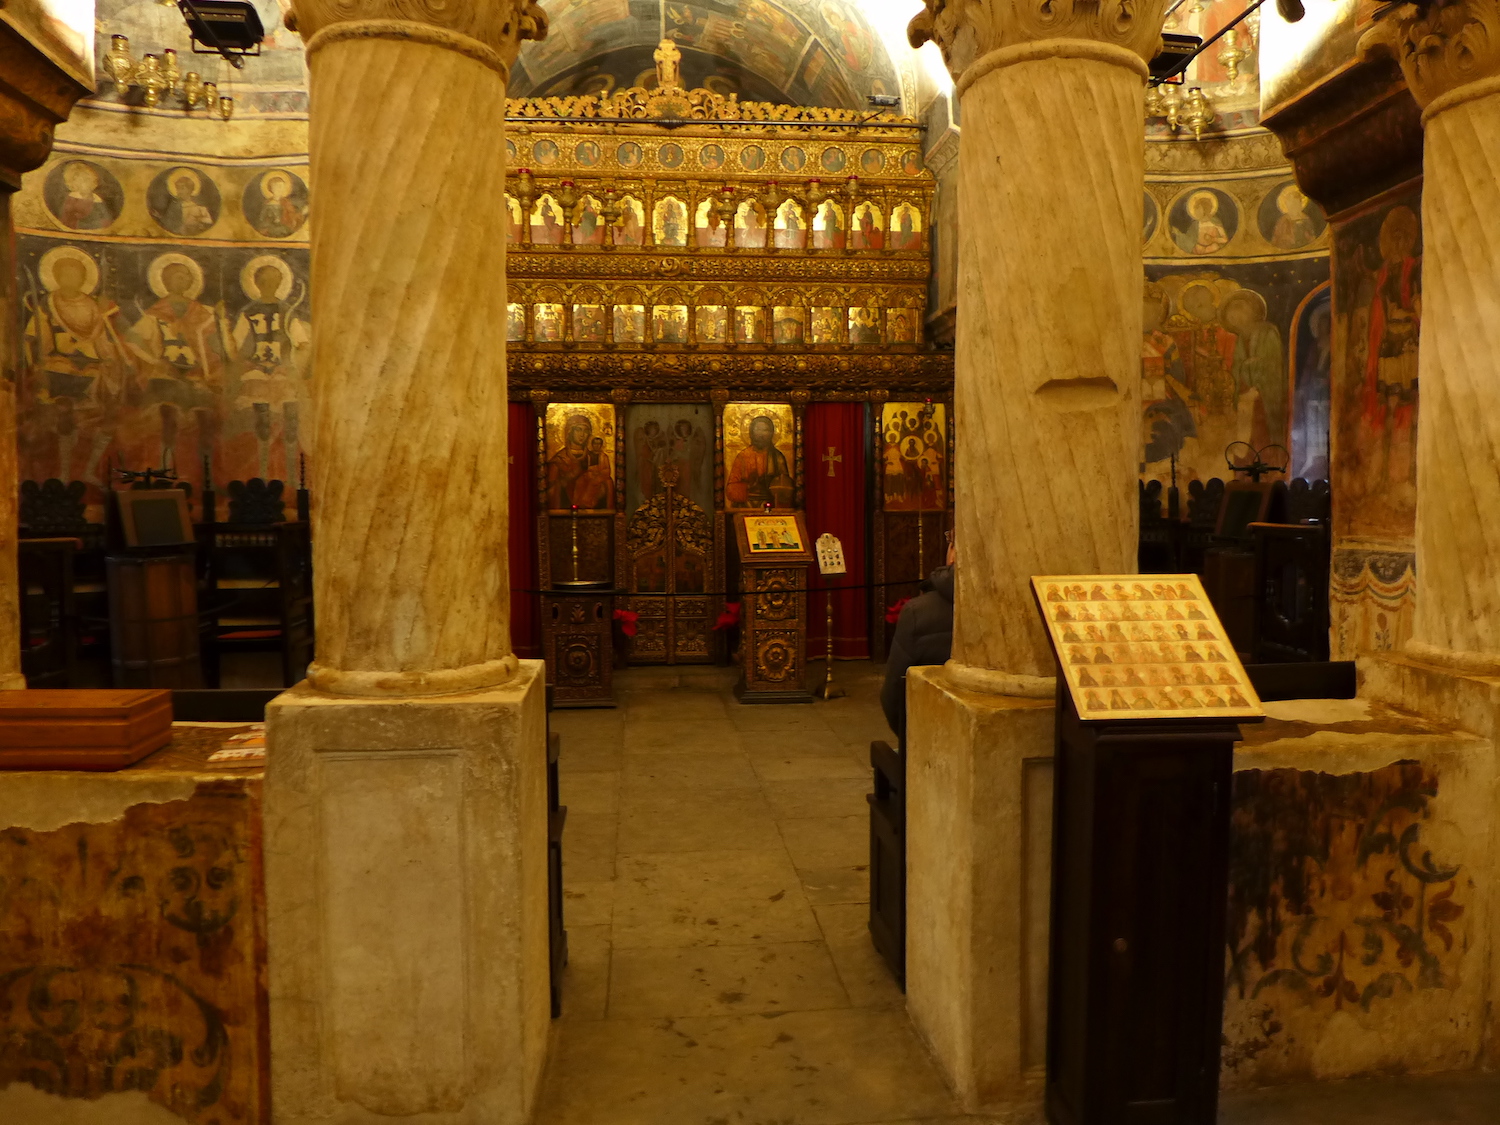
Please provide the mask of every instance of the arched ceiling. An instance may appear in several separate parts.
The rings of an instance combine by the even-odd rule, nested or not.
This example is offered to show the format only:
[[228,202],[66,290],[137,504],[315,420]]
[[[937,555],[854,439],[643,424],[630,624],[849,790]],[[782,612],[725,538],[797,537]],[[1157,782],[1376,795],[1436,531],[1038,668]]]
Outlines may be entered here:
[[[853,0],[665,0],[665,31],[681,50],[684,85],[738,94],[741,99],[863,109],[869,93],[900,94],[900,82],[885,44]],[[512,75],[509,93],[511,97],[596,94],[655,82],[654,52],[662,36],[663,0],[542,0],[551,22],[547,40],[525,44]]]

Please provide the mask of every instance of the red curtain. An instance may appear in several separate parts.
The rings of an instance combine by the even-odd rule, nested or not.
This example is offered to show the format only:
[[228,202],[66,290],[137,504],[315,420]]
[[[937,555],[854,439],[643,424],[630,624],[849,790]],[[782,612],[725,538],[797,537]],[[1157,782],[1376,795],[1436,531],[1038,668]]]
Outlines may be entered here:
[[513,649],[520,658],[541,659],[537,594],[529,592],[538,589],[538,571],[536,546],[535,415],[531,404],[511,402],[508,415],[509,481],[509,560],[511,595],[511,625]]
[[[815,539],[826,531],[841,539],[848,573],[830,578],[828,586],[863,586],[867,581],[868,477],[866,459],[867,421],[864,403],[811,403],[806,410],[804,430],[805,479],[805,512],[810,535]],[[851,588],[834,594],[834,655],[839,658],[869,658],[869,591]],[[826,609],[824,585],[815,562],[809,568],[809,602],[808,657],[821,659],[826,653]]]

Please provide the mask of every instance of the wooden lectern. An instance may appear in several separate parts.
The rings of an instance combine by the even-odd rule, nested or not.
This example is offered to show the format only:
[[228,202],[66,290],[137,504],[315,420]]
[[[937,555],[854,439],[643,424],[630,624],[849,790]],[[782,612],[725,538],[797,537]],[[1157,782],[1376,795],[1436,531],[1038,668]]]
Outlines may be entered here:
[[813,547],[802,512],[769,512],[736,514],[735,523],[743,588],[740,649],[741,677],[734,690],[741,703],[811,703],[813,694],[806,687],[807,567],[813,560]]
[[1128,575],[1034,577],[1033,586],[1059,661],[1047,1051],[1046,1112],[1051,1125],[1198,1125],[1216,1120],[1222,1023],[1232,754],[1241,722],[1264,718],[1260,703],[1195,575]]

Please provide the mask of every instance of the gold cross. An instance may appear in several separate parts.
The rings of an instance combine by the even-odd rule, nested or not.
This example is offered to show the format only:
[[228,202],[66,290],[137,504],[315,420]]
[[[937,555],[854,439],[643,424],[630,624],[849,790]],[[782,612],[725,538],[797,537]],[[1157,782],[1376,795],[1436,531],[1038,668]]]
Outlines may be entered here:
[[830,446],[826,455],[822,458],[828,465],[828,477],[836,477],[835,466],[835,462],[841,463],[843,460],[842,456],[837,453],[836,447]]

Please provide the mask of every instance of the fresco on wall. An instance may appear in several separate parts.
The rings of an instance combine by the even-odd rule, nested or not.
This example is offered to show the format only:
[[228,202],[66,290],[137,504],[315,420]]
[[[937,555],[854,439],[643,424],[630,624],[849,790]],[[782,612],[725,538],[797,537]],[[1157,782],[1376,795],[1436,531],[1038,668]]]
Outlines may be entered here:
[[1308,293],[1327,279],[1327,259],[1238,264],[1211,271],[1150,263],[1146,271],[1142,352],[1143,478],[1170,481],[1172,458],[1176,456],[1178,484],[1228,475],[1224,449],[1233,442],[1246,441],[1256,448],[1288,442],[1289,397],[1288,346],[1294,313]]
[[152,218],[169,233],[184,236],[196,236],[205,233],[217,222],[221,207],[220,195],[212,177],[200,170],[185,166],[179,166],[158,174],[147,188],[147,205]]
[[[1440,777],[1421,763],[1401,762],[1373,772],[1337,776],[1286,769],[1239,771],[1234,776],[1226,962],[1223,1069],[1226,1083],[1242,1087],[1304,1074],[1317,1063],[1323,1038],[1341,1043],[1328,1065],[1361,1069],[1372,1028],[1391,1028],[1404,1014],[1431,1011],[1422,994],[1455,990],[1465,974],[1465,957],[1473,944],[1470,903],[1473,894],[1462,831],[1439,811]],[[1438,1021],[1463,1036],[1458,1018]]]
[[1418,407],[1417,356],[1421,303],[1421,227],[1416,194],[1384,204],[1341,224],[1335,233],[1338,273],[1334,284],[1336,330],[1347,342],[1335,383],[1334,459],[1339,502],[1335,535],[1404,540],[1414,535],[1415,517],[1416,430]]
[[87,160],[73,159],[60,162],[49,173],[43,186],[43,197],[48,210],[63,226],[73,230],[94,231],[108,228],[120,214],[124,204],[123,190],[117,178],[101,165]]
[[1182,250],[1190,254],[1203,255],[1216,253],[1228,245],[1238,228],[1239,219],[1237,204],[1228,194],[1215,188],[1199,187],[1184,193],[1172,207],[1168,217],[1173,239]]
[[899,92],[899,79],[884,45],[865,20],[858,6],[845,0],[759,0],[747,5],[736,0],[701,0],[695,4],[643,5],[620,0],[574,0],[551,8],[549,36],[525,47],[513,71],[510,86],[512,96],[606,95],[636,85],[652,88],[657,80],[653,54],[663,33],[680,49],[680,79],[687,88],[702,86],[743,99],[864,109],[866,94]]
[[285,238],[298,233],[306,221],[308,210],[308,187],[301,177],[286,169],[274,168],[259,174],[245,189],[242,204],[245,215],[257,232],[268,237]]
[[73,478],[90,484],[89,503],[100,504],[110,465],[175,467],[184,478],[200,484],[202,457],[211,455],[216,483],[256,476],[295,480],[311,350],[306,250],[151,244],[63,244],[51,239],[23,235],[19,240],[23,317],[24,375],[18,391],[18,439],[22,479]]
[[769,503],[776,508],[789,508],[792,502],[794,482],[791,467],[794,462],[794,420],[791,406],[783,403],[728,403],[723,412],[723,458],[726,466],[725,501],[727,509],[758,509]]
[[1275,188],[1264,197],[1258,212],[1258,219],[1262,235],[1271,245],[1283,250],[1294,250],[1306,246],[1321,235],[1327,224],[1320,207],[1302,192],[1294,182],[1287,182]]
[[1291,440],[1291,476],[1312,480],[1328,478],[1331,405],[1332,324],[1332,292],[1329,284],[1315,290],[1298,309],[1293,321]]
[[1331,479],[1334,491],[1334,543],[1330,586],[1333,658],[1351,659],[1361,652],[1399,649],[1411,635],[1415,608],[1416,431],[1419,407],[1417,373],[1421,302],[1420,187],[1401,190],[1336,225],[1333,234],[1337,272],[1334,282],[1333,318]]
[[711,510],[713,499],[713,434],[711,410],[707,405],[681,404],[633,404],[627,410],[626,481],[627,511],[634,513],[663,490],[662,471],[670,467],[677,471],[677,489],[704,511]]
[[109,823],[75,824],[49,832],[10,827],[0,838],[0,963],[0,1089],[20,1082],[65,1099],[77,1099],[73,1111],[57,1110],[68,1120],[88,1117],[85,1101],[134,1090],[190,1125],[252,1125],[269,1119],[268,1092],[263,1085],[264,967],[260,874],[260,782],[230,776],[199,787],[187,800],[136,804]]

